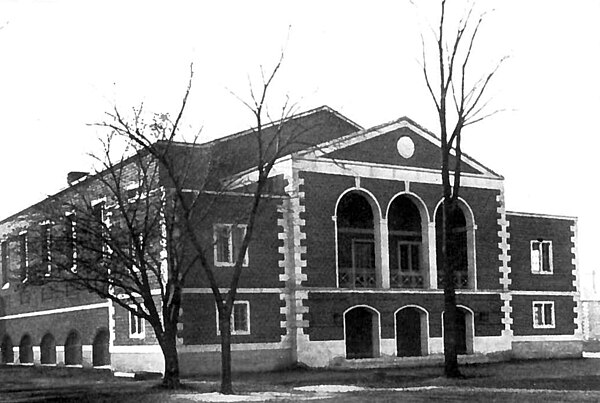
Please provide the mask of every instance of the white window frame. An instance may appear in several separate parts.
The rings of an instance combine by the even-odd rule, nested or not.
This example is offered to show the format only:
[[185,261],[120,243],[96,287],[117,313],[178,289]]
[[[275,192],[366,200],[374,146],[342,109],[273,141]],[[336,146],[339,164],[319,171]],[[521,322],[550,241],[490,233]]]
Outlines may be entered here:
[[1,289],[6,289],[10,281],[9,276],[10,278],[10,248],[9,239],[5,239],[0,242],[0,263],[2,266],[1,270],[2,270],[1,274],[2,278],[2,284],[0,284]]
[[[27,230],[22,230],[24,231],[19,232],[19,258],[20,270],[24,270],[24,278],[22,279],[22,283],[26,283],[29,279],[29,239]],[[24,262],[24,266],[22,268],[20,264]],[[24,260],[21,253],[24,252]],[[24,243],[24,245],[21,244]]]
[[43,241],[46,247],[46,255],[45,259],[47,264],[46,271],[44,274],[45,277],[50,277],[52,270],[52,255],[51,251],[52,241],[52,228],[53,222],[47,220],[39,224],[44,228],[45,234],[45,238]]
[[[243,300],[238,301],[234,301],[234,306],[231,312],[230,323],[231,331],[231,335],[248,335],[251,333],[250,314],[250,306],[249,301]],[[247,328],[243,330],[235,330],[234,327],[235,322],[234,321],[235,305],[245,305],[246,307]],[[220,337],[220,329],[219,314],[218,309],[215,304],[216,318],[216,332]]]
[[[135,315],[130,311],[128,309],[129,319],[128,324],[128,328],[129,338],[136,339],[145,339],[145,319]],[[132,320],[136,325],[136,331],[132,333]],[[136,311],[140,309],[135,305],[130,305],[130,308],[132,308]]]
[[64,215],[71,218],[67,219],[71,226],[71,240],[72,254],[71,258],[72,262],[72,266],[70,269],[73,274],[77,273],[77,233],[76,229],[77,225],[76,214],[73,212],[68,212]]
[[[532,314],[533,328],[538,329],[551,329],[555,328],[556,324],[555,317],[555,305],[554,301],[532,301]],[[545,320],[544,310],[546,305],[551,306],[551,323],[543,323]],[[538,305],[542,307],[541,312],[542,310],[541,323],[536,322],[536,306]]]
[[[548,275],[553,275],[553,249],[551,240],[530,240],[530,252],[531,268],[531,272],[535,274]],[[549,271],[543,271],[543,244],[549,245],[549,261],[548,263]],[[538,244],[539,246],[538,252],[539,250],[537,269],[534,264],[534,250],[533,248],[534,244]]]
[[[244,237],[245,237],[247,229],[247,224],[213,224],[214,259],[214,263],[215,267],[231,267],[235,266],[235,260],[233,242],[233,227],[243,229]],[[222,228],[226,228],[228,233],[228,240],[229,252],[228,261],[218,261],[218,238],[219,230],[224,229]],[[246,251],[242,265],[243,267],[247,267],[249,264],[248,251],[249,247]]]

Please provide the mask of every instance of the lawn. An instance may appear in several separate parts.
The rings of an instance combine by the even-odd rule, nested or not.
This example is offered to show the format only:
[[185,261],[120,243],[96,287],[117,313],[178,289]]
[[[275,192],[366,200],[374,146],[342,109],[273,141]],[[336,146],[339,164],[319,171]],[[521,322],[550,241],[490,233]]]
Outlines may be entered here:
[[[565,360],[515,361],[502,363],[467,365],[461,367],[465,379],[450,380],[442,377],[442,371],[440,367],[378,369],[366,370],[315,370],[299,368],[274,372],[235,374],[234,387],[239,396],[233,398],[239,401],[296,401],[303,400],[356,402],[367,401],[497,401],[502,402],[517,401],[600,401],[600,359],[573,359]],[[184,378],[185,389],[176,391],[165,391],[156,387],[157,380],[138,381],[113,377],[109,372],[88,369],[10,366],[2,366],[0,370],[0,401],[121,401],[125,402],[202,401],[233,401],[218,394],[218,376]]]

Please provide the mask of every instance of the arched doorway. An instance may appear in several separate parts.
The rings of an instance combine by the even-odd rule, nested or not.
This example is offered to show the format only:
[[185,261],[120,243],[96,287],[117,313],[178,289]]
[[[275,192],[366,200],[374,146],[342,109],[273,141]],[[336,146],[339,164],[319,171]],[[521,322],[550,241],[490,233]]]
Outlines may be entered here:
[[428,324],[427,315],[425,311],[419,308],[413,307],[404,307],[397,311],[395,316],[396,324],[396,338],[397,356],[401,357],[420,356],[428,354]]
[[351,309],[344,314],[346,352],[347,359],[366,358],[372,358],[379,355],[379,317],[376,311],[367,307],[356,307]]
[[33,354],[32,341],[30,336],[27,334],[22,337],[20,342],[19,349],[19,363],[33,363]]
[[13,363],[14,361],[13,344],[11,339],[9,335],[5,335],[2,340],[2,342],[0,346],[1,352],[1,357],[2,363]]
[[76,331],[71,331],[68,335],[64,345],[65,355],[65,365],[82,365],[82,348],[81,339],[79,335]]
[[92,349],[92,356],[93,366],[101,366],[110,365],[109,342],[109,335],[108,330],[104,329],[99,330],[94,339]]
[[358,192],[353,191],[343,195],[336,208],[337,232],[338,268],[338,283],[341,288],[373,288],[377,285],[376,262],[376,253],[374,223],[374,215],[371,206],[366,198]]
[[52,334],[48,333],[42,338],[40,346],[40,360],[41,364],[56,364],[56,345],[55,340]]
[[468,353],[467,344],[467,318],[466,311],[459,307],[456,313],[456,346],[457,354],[463,355]]
[[[473,252],[473,237],[469,235],[469,230],[473,228],[472,223],[468,223],[464,213],[458,201],[454,208],[449,211],[450,232],[450,236],[447,242],[447,266],[453,270],[453,281],[455,289],[473,288],[474,280],[474,266],[474,262],[469,262],[469,248]],[[443,218],[443,207],[441,203],[437,208],[435,221],[436,225],[436,247],[438,274],[438,288],[444,288],[444,273],[440,269],[442,265]]]
[[424,258],[422,218],[419,210],[408,195],[400,195],[394,199],[390,206],[388,213],[389,254],[390,280],[391,287],[404,288],[425,288],[428,279],[425,269]]

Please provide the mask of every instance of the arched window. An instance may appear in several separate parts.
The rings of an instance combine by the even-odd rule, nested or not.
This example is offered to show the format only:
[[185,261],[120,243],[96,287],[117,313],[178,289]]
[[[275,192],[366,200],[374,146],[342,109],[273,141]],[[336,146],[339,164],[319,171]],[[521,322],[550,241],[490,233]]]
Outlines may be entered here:
[[109,342],[109,335],[108,330],[104,329],[100,329],[96,335],[93,342],[93,349],[92,353],[93,357],[93,366],[103,366],[110,365]]
[[[447,260],[446,264],[454,271],[453,281],[455,289],[475,288],[476,281],[475,276],[475,264],[474,225],[472,215],[465,204],[461,201],[458,201],[453,209],[448,212],[450,225],[450,236],[446,244],[447,254]],[[436,248],[438,272],[438,287],[443,289],[444,283],[444,274],[440,269],[442,265],[443,214],[441,202],[436,211]]]
[[394,199],[388,212],[390,286],[398,288],[425,288],[428,279],[424,256],[422,218],[418,208],[405,194]]
[[418,356],[424,356],[428,354],[428,341],[429,337],[428,322],[428,315],[426,310],[418,306],[405,306],[397,310],[395,314],[396,338],[397,356],[401,357]]
[[337,221],[338,275],[339,287],[352,288],[373,288],[377,285],[376,262],[376,252],[373,209],[365,197],[357,192],[349,192],[342,197],[338,204],[336,212]]
[[82,346],[81,339],[79,335],[76,331],[71,331],[68,335],[64,345],[65,353],[65,365],[82,365]]
[[55,340],[52,334],[48,333],[42,338],[40,346],[40,360],[41,364],[56,364],[56,345]]
[[0,346],[1,354],[1,362],[4,363],[13,363],[14,361],[13,344],[11,339],[9,335],[5,335],[2,340],[2,342]]
[[30,336],[26,334],[22,338],[20,342],[19,349],[19,363],[33,363],[33,354],[32,341]]

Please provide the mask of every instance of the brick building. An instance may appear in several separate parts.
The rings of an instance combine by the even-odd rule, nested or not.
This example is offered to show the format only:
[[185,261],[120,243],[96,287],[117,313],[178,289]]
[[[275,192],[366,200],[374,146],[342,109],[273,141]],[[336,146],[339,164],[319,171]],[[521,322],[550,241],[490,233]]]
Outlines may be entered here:
[[[442,353],[443,292],[437,267],[441,209],[440,140],[406,117],[366,130],[326,106],[293,117],[290,124],[304,129],[309,140],[294,147],[273,168],[273,194],[265,203],[248,253],[233,314],[233,369],[271,369],[297,363],[320,367],[345,359],[424,356]],[[507,352],[517,357],[581,356],[582,320],[576,252],[577,219],[506,211],[503,177],[468,156],[464,156],[460,209],[453,218],[455,236],[451,241],[458,267],[456,277],[460,354],[483,354]],[[63,291],[50,294],[41,286],[24,292],[9,273],[27,266],[27,249],[23,240],[30,226],[39,226],[26,210],[0,222],[3,286],[0,295],[0,336],[3,362],[109,366],[121,370],[162,370],[162,357],[151,328],[108,301],[83,292]],[[216,307],[206,280],[198,269],[187,281],[184,293],[178,348],[182,373],[218,371],[219,355]],[[237,224],[233,216],[246,195],[234,191],[221,198],[202,236],[215,240],[213,260],[217,276],[225,287],[231,269]],[[233,183],[247,184],[253,178],[251,130],[205,144],[220,156],[219,179],[234,179]]]

